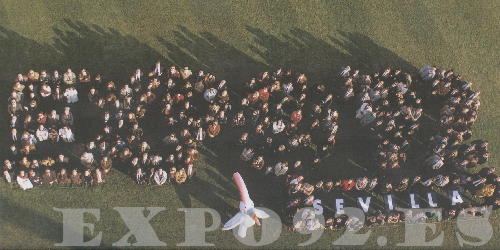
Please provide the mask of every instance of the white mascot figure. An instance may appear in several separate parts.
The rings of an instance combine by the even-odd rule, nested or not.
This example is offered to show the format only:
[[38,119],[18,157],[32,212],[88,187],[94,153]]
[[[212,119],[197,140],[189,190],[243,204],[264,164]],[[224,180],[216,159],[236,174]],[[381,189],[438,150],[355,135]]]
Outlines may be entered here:
[[239,226],[238,233],[239,237],[245,238],[246,236],[247,229],[251,227],[255,224],[260,225],[259,218],[267,218],[270,216],[263,211],[254,207],[254,203],[250,198],[245,184],[240,174],[237,172],[233,174],[233,178],[235,181],[239,189],[241,198],[240,207],[240,212],[238,213],[225,224],[222,230],[229,230]]

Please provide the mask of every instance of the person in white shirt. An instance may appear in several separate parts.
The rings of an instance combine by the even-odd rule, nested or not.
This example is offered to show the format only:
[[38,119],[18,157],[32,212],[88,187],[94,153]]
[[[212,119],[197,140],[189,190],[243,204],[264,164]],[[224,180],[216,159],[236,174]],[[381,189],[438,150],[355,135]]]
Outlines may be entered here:
[[199,128],[198,129],[198,130],[196,134],[196,138],[195,138],[197,142],[201,145],[203,140],[205,139],[206,135],[206,131],[203,131],[203,128],[201,127]]
[[293,91],[294,87],[293,89],[293,85],[290,81],[288,84],[284,84],[283,86],[283,90],[286,96],[287,95],[291,95],[289,94]]
[[63,79],[64,83],[70,86],[74,85],[75,83],[76,76],[69,67],[66,72],[65,74],[64,72]]
[[242,153],[241,155],[241,159],[245,161],[250,161],[252,158],[254,154],[254,149],[252,148],[245,148]]
[[298,185],[298,184],[303,182],[304,177],[302,175],[300,176],[299,176],[296,178],[290,181],[289,185]]
[[78,93],[76,89],[72,86],[68,87],[70,88],[67,88],[63,95],[64,96],[67,98],[67,103],[74,103],[78,101]]
[[346,101],[350,99],[350,98],[354,96],[353,88],[351,87],[349,87],[347,91],[344,94],[344,100]]
[[36,132],[36,136],[39,142],[42,142],[47,140],[49,134],[47,129],[41,124],[40,123],[39,127]]
[[180,72],[182,79],[182,80],[186,80],[188,78],[192,75],[192,71],[191,70],[190,71],[188,67],[184,67],[183,71]]
[[80,159],[82,164],[86,167],[90,167],[94,161],[94,157],[92,153],[86,152],[84,153],[83,153]]
[[274,171],[277,177],[278,176],[283,175],[287,172],[288,168],[288,162],[278,162],[275,166],[275,171]]
[[28,173],[27,175],[24,170],[22,170],[19,173],[18,177],[17,175],[17,181],[20,187],[24,190],[28,189],[33,188],[33,185],[29,179]]
[[128,97],[132,97],[133,93],[132,87],[131,89],[128,84],[125,84],[123,88],[121,90],[120,94],[123,98]]
[[34,145],[36,145],[38,141],[37,140],[35,136],[31,134],[27,131],[24,131],[22,137],[21,136],[21,141],[24,143],[28,143]]
[[277,121],[273,122],[273,133],[276,134],[277,134],[283,131],[285,127],[285,125],[281,119],[280,119]]
[[105,183],[105,173],[102,173],[99,168],[96,168],[95,171],[94,177],[95,181],[98,185],[104,183]]
[[435,67],[427,66],[423,68],[422,68],[419,73],[424,81],[428,81],[434,78],[434,77],[436,73],[436,69]]
[[4,176],[5,181],[10,185],[12,186],[13,182],[12,181],[12,177],[11,172],[8,171],[10,170],[4,170],[3,174]]
[[135,76],[135,81],[137,82],[141,82],[143,73],[141,70],[142,69],[136,69],[135,75],[134,78]]
[[44,83],[41,87],[41,89],[40,93],[42,97],[50,97],[51,95],[51,87],[49,85],[45,84]]
[[205,90],[204,96],[205,100],[206,100],[211,103],[213,103],[217,94],[217,90],[213,88],[212,88]]
[[339,75],[341,77],[342,77],[346,78],[350,76],[350,70],[351,70],[350,66],[345,66],[347,67],[342,67],[340,72]]
[[168,176],[166,172],[167,171],[164,171],[162,167],[159,167],[157,171],[156,171],[154,175],[154,179],[157,185],[161,186],[162,185],[166,183]]
[[72,131],[68,126],[64,126],[63,128],[59,129],[59,134],[62,139],[66,142],[72,142],[76,139],[74,139],[74,135]]

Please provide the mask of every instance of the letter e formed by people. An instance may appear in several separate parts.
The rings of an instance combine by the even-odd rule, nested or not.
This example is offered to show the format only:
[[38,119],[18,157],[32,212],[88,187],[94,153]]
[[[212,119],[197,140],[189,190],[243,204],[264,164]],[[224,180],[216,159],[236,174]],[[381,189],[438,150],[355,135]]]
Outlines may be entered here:
[[336,214],[345,214],[345,212],[343,208],[344,208],[344,199],[335,199],[335,202]]

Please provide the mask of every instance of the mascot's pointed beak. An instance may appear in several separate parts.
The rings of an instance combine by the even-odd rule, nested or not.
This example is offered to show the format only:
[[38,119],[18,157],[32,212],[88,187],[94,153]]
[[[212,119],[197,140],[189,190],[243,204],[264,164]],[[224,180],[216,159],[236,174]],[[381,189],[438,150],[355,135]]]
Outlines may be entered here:
[[261,224],[257,216],[254,214],[252,217],[252,218],[258,226],[261,226]]

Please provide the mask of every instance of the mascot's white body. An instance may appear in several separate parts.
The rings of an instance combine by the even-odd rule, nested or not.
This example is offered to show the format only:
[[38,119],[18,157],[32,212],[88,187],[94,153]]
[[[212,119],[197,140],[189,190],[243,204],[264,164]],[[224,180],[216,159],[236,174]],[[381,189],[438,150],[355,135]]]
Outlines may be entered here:
[[222,230],[229,230],[239,226],[238,233],[239,237],[245,238],[247,229],[251,227],[255,224],[260,225],[258,218],[267,218],[270,216],[263,211],[259,209],[254,208],[254,204],[248,195],[248,191],[244,182],[238,171],[232,175],[239,189],[241,198],[240,207],[240,212],[238,213],[231,219],[225,224]]

